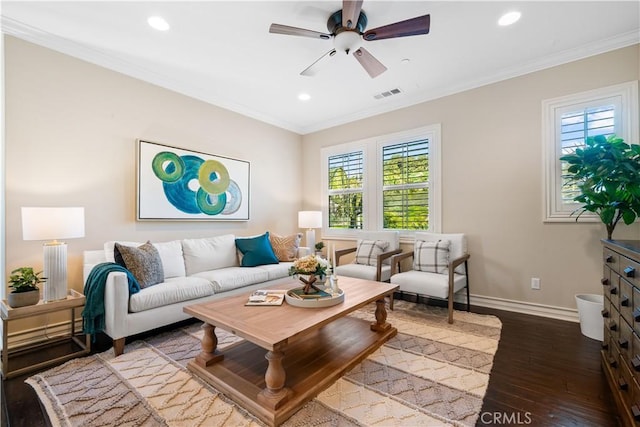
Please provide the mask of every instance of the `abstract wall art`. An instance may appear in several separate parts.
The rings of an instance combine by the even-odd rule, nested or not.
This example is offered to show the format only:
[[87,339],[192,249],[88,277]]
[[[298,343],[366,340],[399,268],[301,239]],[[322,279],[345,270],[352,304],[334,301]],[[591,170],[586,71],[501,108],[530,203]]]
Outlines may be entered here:
[[141,140],[137,140],[138,167],[137,220],[194,220],[245,221],[249,220],[250,162],[203,153]]

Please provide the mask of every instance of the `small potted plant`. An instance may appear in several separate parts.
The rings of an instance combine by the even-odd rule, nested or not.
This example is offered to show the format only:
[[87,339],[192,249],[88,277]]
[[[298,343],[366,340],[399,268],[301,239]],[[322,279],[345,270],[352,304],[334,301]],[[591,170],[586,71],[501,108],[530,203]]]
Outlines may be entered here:
[[324,247],[324,243],[321,241],[315,244],[315,251],[316,255],[322,255],[322,250]]
[[11,293],[8,294],[7,300],[10,307],[14,308],[38,304],[40,297],[39,289],[37,285],[46,281],[46,278],[40,276],[43,272],[34,272],[33,268],[29,267],[21,267],[12,271],[9,280],[9,287],[13,289]]

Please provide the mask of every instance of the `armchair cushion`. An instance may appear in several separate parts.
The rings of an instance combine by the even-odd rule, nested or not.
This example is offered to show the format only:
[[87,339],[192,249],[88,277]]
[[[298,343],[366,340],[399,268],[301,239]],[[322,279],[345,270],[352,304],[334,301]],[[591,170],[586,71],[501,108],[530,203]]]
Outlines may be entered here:
[[[342,276],[353,277],[367,280],[376,281],[377,269],[366,265],[351,263],[349,263],[336,267],[335,272],[338,276]],[[380,281],[388,281],[391,275],[391,266],[383,264],[381,267],[381,276]]]
[[377,257],[385,251],[389,245],[389,242],[380,240],[358,240],[357,248],[355,258],[355,263],[370,266],[377,266]]
[[441,274],[445,274],[448,272],[449,258],[449,252],[450,242],[447,240],[432,241],[416,240],[414,246],[414,252],[413,269],[420,271]]
[[[448,275],[444,274],[431,273],[413,270],[408,271],[396,274],[391,277],[391,283],[399,286],[399,291],[432,296],[444,299],[448,299]],[[466,276],[454,273],[453,288],[454,286],[454,294],[464,288],[466,284]]]

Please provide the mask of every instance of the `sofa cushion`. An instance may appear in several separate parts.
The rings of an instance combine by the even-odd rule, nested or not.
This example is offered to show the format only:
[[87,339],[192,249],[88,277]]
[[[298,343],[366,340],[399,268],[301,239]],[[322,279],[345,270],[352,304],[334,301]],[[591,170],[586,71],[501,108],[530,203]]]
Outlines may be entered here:
[[164,278],[164,274],[162,262],[158,250],[149,242],[137,247],[125,246],[115,242],[115,251],[121,255],[125,267],[131,272],[138,282],[141,288],[145,288],[163,282]]
[[384,253],[390,242],[379,240],[358,240],[357,248],[355,258],[355,263],[370,266],[377,266],[377,256]]
[[289,275],[288,271],[291,266],[293,266],[293,262],[280,262],[279,264],[275,264],[263,265],[258,268],[268,272],[268,280],[272,280],[281,278],[286,277]]
[[260,267],[229,267],[196,273],[191,277],[195,277],[208,280],[213,286],[215,293],[223,292],[253,284],[267,281],[269,277],[268,271]]
[[416,240],[414,244],[414,252],[413,269],[420,271],[440,274],[444,274],[448,272],[449,260],[449,252],[450,242],[447,240],[440,240],[435,242],[431,241]]
[[178,277],[168,279],[162,283],[143,289],[139,292],[130,296],[129,303],[129,311],[134,312],[139,312],[167,305],[200,298],[214,294],[214,290],[212,284],[205,279],[193,277]]
[[241,267],[254,267],[267,264],[277,264],[279,261],[272,248],[269,238],[269,232],[266,233],[259,236],[248,238],[236,238],[235,243],[237,247],[243,255],[241,263]]
[[287,236],[281,236],[271,233],[269,239],[274,252],[279,261],[284,262],[292,261],[296,258],[302,235],[303,234],[299,233]]
[[207,238],[189,239],[182,240],[183,252],[186,271],[188,276],[205,271],[237,266],[238,262],[236,253],[235,236],[231,234]]

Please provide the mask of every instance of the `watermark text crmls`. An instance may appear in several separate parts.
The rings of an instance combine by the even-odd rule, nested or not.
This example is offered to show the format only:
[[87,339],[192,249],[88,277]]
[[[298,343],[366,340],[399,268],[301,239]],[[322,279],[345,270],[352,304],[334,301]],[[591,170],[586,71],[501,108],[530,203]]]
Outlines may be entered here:
[[487,425],[530,425],[532,422],[531,412],[482,412],[480,415],[480,420],[482,424]]

